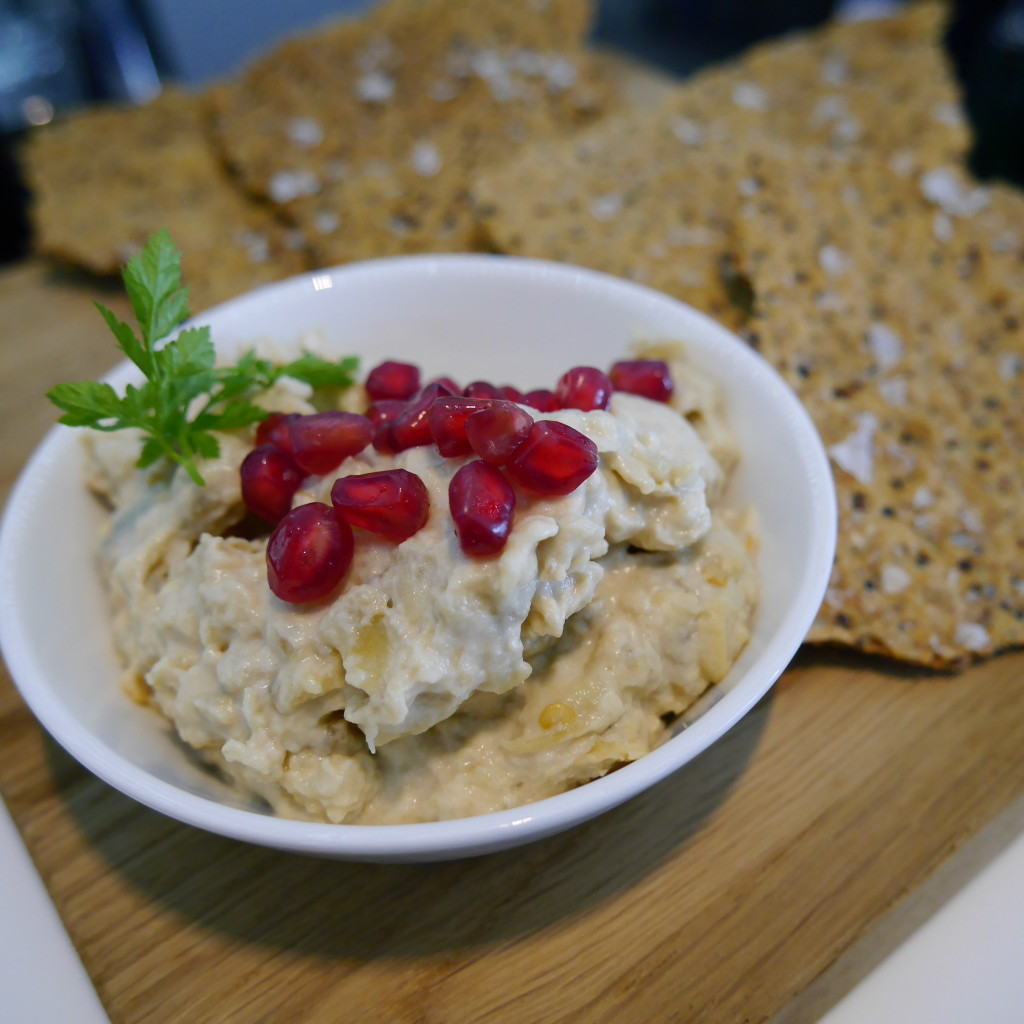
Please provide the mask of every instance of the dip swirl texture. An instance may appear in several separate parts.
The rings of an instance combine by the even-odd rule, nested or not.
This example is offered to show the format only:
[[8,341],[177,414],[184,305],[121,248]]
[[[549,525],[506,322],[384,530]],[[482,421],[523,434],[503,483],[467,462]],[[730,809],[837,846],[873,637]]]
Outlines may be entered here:
[[[225,434],[219,459],[203,464],[207,487],[199,488],[180,472],[167,479],[133,468],[131,439],[109,434],[90,440],[92,484],[114,507],[99,556],[111,595],[116,640],[133,694],[156,705],[186,742],[248,792],[284,816],[345,823],[394,823],[466,816],[518,805],[569,789],[648,752],[666,736],[665,719],[678,714],[727,671],[746,642],[757,595],[752,524],[718,505],[736,455],[713,383],[689,365],[678,347],[660,348],[658,358],[670,357],[680,386],[671,406],[616,392],[607,411],[534,414],[570,424],[597,443],[599,469],[568,496],[536,499],[521,496],[509,542],[498,557],[469,559],[459,549],[447,505],[448,482],[465,460],[443,458],[430,446],[390,455],[368,449],[325,477],[308,477],[294,502],[325,501],[337,476],[401,467],[418,475],[429,491],[432,511],[424,528],[399,545],[365,534],[347,576],[333,598],[307,606],[288,605],[273,597],[266,584],[265,541],[231,534],[244,512],[237,473],[249,439]],[[302,400],[288,393],[271,396],[288,411],[309,411]]]

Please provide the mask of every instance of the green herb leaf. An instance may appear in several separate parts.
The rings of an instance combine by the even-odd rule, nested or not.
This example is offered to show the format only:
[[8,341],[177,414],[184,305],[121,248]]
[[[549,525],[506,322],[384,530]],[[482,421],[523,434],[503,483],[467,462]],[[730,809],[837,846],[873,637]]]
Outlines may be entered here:
[[139,255],[130,260],[122,272],[127,294],[146,344],[149,349],[188,316],[187,290],[181,286],[180,256],[166,228],[161,228],[149,240]]
[[205,326],[183,330],[174,340],[155,351],[155,358],[161,375],[170,378],[187,378],[195,376],[212,379],[215,360],[215,350],[210,338],[210,328]]
[[113,312],[101,304],[97,302],[96,307],[102,315],[118,342],[119,346],[132,362],[147,376],[152,376],[154,371],[152,354],[144,343],[140,342],[129,325],[119,320]]
[[358,358],[349,357],[335,363],[304,350],[300,358],[280,368],[280,374],[306,383],[315,388],[348,388],[354,381],[354,375],[358,368]]
[[46,396],[66,414],[60,418],[59,422],[71,426],[98,426],[102,421],[119,418],[121,411],[121,401],[109,384],[96,382],[76,382],[56,385]]
[[181,466],[197,484],[204,484],[194,460],[217,458],[221,448],[213,431],[240,429],[264,419],[269,413],[251,400],[286,375],[317,388],[342,388],[352,385],[359,361],[352,356],[335,363],[305,351],[299,359],[280,367],[248,351],[232,367],[215,367],[216,355],[208,327],[187,327],[171,340],[162,342],[189,314],[186,289],[181,284],[180,255],[165,228],[152,236],[140,254],[128,262],[122,275],[140,334],[105,307],[96,305],[123,352],[147,378],[142,385],[128,385],[120,398],[110,385],[99,381],[58,384],[46,395],[63,413],[59,423],[108,431],[134,427],[144,434],[137,465],[144,469],[166,458]]

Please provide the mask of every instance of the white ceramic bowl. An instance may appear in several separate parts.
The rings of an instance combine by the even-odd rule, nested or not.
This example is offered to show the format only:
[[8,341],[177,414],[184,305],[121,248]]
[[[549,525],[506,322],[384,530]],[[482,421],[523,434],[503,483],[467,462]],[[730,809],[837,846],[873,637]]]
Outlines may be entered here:
[[[286,850],[354,860],[426,861],[482,853],[538,839],[588,819],[639,793],[694,758],[738,721],[769,689],[800,645],[822,599],[833,557],[836,519],[834,489],[826,455],[809,417],[783,380],[739,339],[700,313],[666,296],[620,279],[559,264],[486,256],[425,256],[366,262],[297,277],[225,303],[198,319],[211,325],[216,346],[229,356],[269,336],[296,345],[305,332],[319,330],[332,350],[363,355],[366,369],[385,356],[416,361],[431,375],[444,371],[527,386],[554,380],[567,367],[581,363],[608,366],[633,339],[666,338],[685,340],[695,361],[711,370],[726,390],[729,419],[742,447],[743,461],[731,486],[730,501],[755,506],[764,537],[758,561],[763,591],[751,641],[727,678],[706,697],[675,736],[639,761],[570,792],[513,810],[439,823],[386,826],[347,826],[291,821],[254,811],[182,753],[160,716],[129,701],[120,690],[102,586],[94,564],[94,545],[103,514],[84,489],[80,432],[55,426],[24,470],[11,496],[0,533],[0,642],[14,681],[40,722],[64,748],[101,779],[149,807],[211,832]],[[118,387],[130,379],[134,368],[122,364],[107,378]]]

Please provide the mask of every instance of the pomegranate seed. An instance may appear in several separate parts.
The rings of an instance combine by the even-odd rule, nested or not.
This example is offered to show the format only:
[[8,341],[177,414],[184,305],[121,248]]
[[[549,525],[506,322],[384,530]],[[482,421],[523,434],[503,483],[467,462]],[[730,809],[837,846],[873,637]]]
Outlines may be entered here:
[[510,477],[527,491],[544,496],[569,494],[594,472],[598,463],[597,447],[591,439],[567,424],[551,420],[542,420],[534,424],[527,439],[517,451],[506,467]]
[[522,398],[522,403],[543,412],[554,412],[559,410],[561,406],[554,392],[547,389],[536,389],[524,394]]
[[502,397],[498,388],[486,381],[474,381],[467,385],[462,393],[464,397],[477,398],[498,398]]
[[433,439],[440,454],[448,458],[464,456],[471,454],[471,447],[466,435],[465,423],[468,417],[492,404],[494,400],[485,398],[471,398],[456,395],[439,397],[429,409],[428,418]]
[[365,384],[365,388],[371,400],[386,399],[406,400],[412,397],[420,389],[420,370],[415,365],[386,360],[370,371]]
[[465,434],[474,453],[487,463],[500,466],[506,464],[529,435],[534,422],[533,417],[518,405],[505,401],[495,401],[490,407],[474,413],[465,421]]
[[494,555],[503,550],[511,529],[516,501],[513,488],[498,468],[485,462],[475,460],[459,468],[449,484],[449,504],[460,546],[465,554],[475,557]]
[[373,437],[373,426],[368,418],[354,413],[338,411],[328,411],[300,417],[288,424],[293,459],[300,468],[310,474],[322,475],[334,469],[347,458],[360,452],[367,447]]
[[643,396],[655,401],[666,402],[671,398],[674,388],[674,383],[667,363],[661,360],[633,360],[616,362],[612,367],[609,375],[612,385],[615,390]]
[[569,408],[587,411],[608,409],[612,390],[611,380],[602,371],[593,367],[581,366],[572,368],[563,375],[556,386],[555,393],[562,408]]
[[305,603],[322,599],[330,594],[338,585],[348,569],[353,556],[354,544],[351,528],[335,516],[334,510],[325,504],[315,502],[298,506],[283,518],[271,536],[267,546],[268,581],[272,592],[279,598],[290,603]]
[[394,451],[401,451],[411,448],[429,444],[433,441],[429,418],[429,410],[437,398],[449,395],[447,389],[442,385],[435,382],[426,386],[417,398],[412,402],[389,423],[390,438]]
[[371,404],[367,415],[373,425],[373,447],[379,452],[386,454],[394,454],[396,450],[393,441],[391,433],[391,423],[407,406],[407,401],[383,399]]
[[375,427],[382,423],[391,421],[405,408],[407,403],[401,400],[392,400],[384,399],[372,403],[367,412],[367,417]]
[[272,523],[276,523],[289,512],[294,495],[303,479],[303,474],[286,451],[272,445],[261,445],[249,453],[243,461],[240,469],[242,497],[247,507],[255,514]]
[[398,544],[414,534],[426,523],[429,513],[429,492],[419,477],[403,468],[339,478],[332,487],[331,499],[338,516],[347,523],[381,535]]
[[523,396],[522,392],[513,386],[509,385],[505,385],[498,388],[501,398],[518,404],[523,402]]
[[441,385],[447,389],[450,394],[455,395],[461,395],[462,389],[451,377],[445,376],[432,379],[429,384],[435,383]]
[[289,414],[273,412],[257,426],[256,441],[257,445],[271,444],[287,452],[291,452],[291,440],[288,425],[301,416],[297,413]]
[[375,450],[382,454],[395,454],[398,450],[395,444],[393,433],[393,420],[387,420],[379,423],[375,428],[372,443]]

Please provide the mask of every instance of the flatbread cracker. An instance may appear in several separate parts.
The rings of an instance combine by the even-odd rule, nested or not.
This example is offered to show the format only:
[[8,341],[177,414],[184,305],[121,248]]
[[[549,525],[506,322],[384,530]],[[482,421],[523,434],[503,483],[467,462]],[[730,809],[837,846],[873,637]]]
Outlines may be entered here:
[[572,262],[639,280],[679,297],[734,327],[746,315],[729,278],[735,247],[731,227],[737,208],[756,186],[756,156],[762,146],[779,140],[841,152],[878,151],[904,172],[960,158],[970,145],[956,84],[939,43],[946,10],[939,4],[920,4],[893,18],[854,24],[831,24],[824,29],[761,45],[737,61],[708,70],[670,91],[650,109],[610,118],[572,141],[537,147],[476,180],[473,190],[484,235],[497,251]]
[[319,265],[374,255],[475,248],[476,231],[468,198],[469,179],[476,170],[502,160],[534,140],[562,136],[597,117],[612,99],[612,76],[581,49],[591,13],[585,0],[555,0],[542,4],[487,0],[468,5],[452,0],[391,0],[359,22],[341,23],[310,37],[295,40],[266,57],[220,94],[217,104],[217,133],[225,157],[248,189],[275,204],[303,233]]
[[740,202],[746,152],[740,147],[707,146],[692,150],[678,137],[670,114],[622,115],[570,142],[536,147],[517,160],[477,179],[473,192],[482,231],[490,246],[503,253],[568,262],[636,280],[682,299],[726,323],[737,324],[743,315],[731,301],[722,277],[722,260],[731,249],[731,216]]
[[971,139],[954,73],[941,45],[949,10],[945,3],[912,3],[894,16],[856,22],[834,22],[819,30],[757,45],[734,64],[713,68],[693,78],[678,113],[689,118],[707,134],[742,138],[752,131],[796,144],[821,146],[838,151],[875,151],[921,167],[957,161],[968,151]]
[[32,214],[38,251],[100,274],[115,274],[158,227],[167,226],[181,251],[194,311],[306,268],[303,255],[290,246],[288,233],[270,213],[240,193],[216,158],[206,136],[204,107],[201,98],[170,90],[143,108],[95,108],[32,133],[26,146],[23,161],[33,196]]
[[746,205],[736,227],[757,303],[748,331],[752,343],[786,375],[815,419],[834,465],[840,512],[839,546],[829,592],[809,639],[836,642],[930,666],[947,668],[1024,642],[1024,196],[1001,186],[983,189],[954,167],[900,176],[884,159],[779,151],[764,154],[759,191]]

